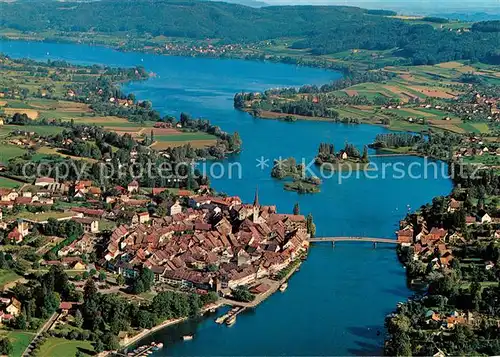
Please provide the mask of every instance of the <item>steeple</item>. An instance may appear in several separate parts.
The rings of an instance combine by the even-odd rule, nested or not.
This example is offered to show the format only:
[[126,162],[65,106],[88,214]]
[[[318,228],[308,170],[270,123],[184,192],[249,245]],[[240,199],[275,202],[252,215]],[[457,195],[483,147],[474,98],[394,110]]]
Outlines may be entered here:
[[258,187],[257,185],[255,192],[254,203],[252,204],[256,207],[257,207],[261,206],[259,205],[258,192]]

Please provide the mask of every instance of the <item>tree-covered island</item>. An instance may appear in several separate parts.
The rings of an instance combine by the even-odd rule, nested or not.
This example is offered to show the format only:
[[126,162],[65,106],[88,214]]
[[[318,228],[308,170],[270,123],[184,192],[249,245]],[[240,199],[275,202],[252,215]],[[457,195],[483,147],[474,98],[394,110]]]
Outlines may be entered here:
[[289,180],[284,185],[284,190],[295,191],[301,194],[312,193],[316,193],[320,192],[321,180],[315,176],[307,176],[305,172],[305,168],[303,164],[297,164],[295,158],[291,157],[286,159],[275,160],[273,168],[271,172],[271,176],[279,180]]
[[364,146],[362,154],[359,151],[354,145],[346,142],[344,148],[336,152],[334,144],[326,143],[320,143],[318,150],[318,153],[315,159],[315,164],[327,170],[366,170],[369,163],[368,150],[367,146]]

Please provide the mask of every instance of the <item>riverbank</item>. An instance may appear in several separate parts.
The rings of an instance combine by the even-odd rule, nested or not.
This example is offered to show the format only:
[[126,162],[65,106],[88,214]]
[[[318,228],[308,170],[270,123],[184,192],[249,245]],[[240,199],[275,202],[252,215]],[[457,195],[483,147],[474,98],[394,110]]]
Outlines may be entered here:
[[[290,54],[286,56],[278,55],[273,50],[261,50],[252,52],[244,51],[239,52],[229,51],[224,51],[220,53],[212,53],[209,51],[201,52],[164,50],[163,46],[153,47],[145,45],[141,47],[129,47],[125,46],[122,38],[110,36],[105,40],[95,42],[95,33],[88,41],[79,36],[73,37],[62,36],[56,37],[46,37],[34,35],[22,36],[9,36],[4,33],[0,38],[1,41],[17,41],[36,42],[60,44],[82,44],[93,46],[105,47],[117,51],[125,53],[139,53],[152,54],[166,56],[220,59],[233,59],[258,62],[269,62],[338,71],[342,72],[344,75],[348,75],[353,68],[366,69],[366,66],[355,62],[349,63],[343,63],[330,57],[326,58],[310,55],[304,55],[300,50],[296,55]],[[142,39],[144,42],[148,39]]]
[[[418,207],[432,197],[449,191],[448,180],[394,180],[390,177],[386,180],[354,180],[339,186],[336,180],[324,180],[321,195],[299,195],[286,191],[259,168],[255,167],[255,157],[300,157],[306,153],[315,153],[319,142],[332,142],[340,148],[346,139],[359,147],[373,140],[376,135],[386,131],[382,128],[364,125],[352,126],[306,121],[287,125],[269,120],[257,120],[233,109],[229,103],[236,92],[244,87],[254,92],[275,86],[297,86],[303,83],[325,83],[334,78],[327,72],[274,64],[231,61],[231,69],[225,61],[120,53],[103,48],[90,48],[86,46],[33,44],[28,46],[21,43],[19,48],[5,47],[19,56],[25,53],[40,60],[57,59],[128,66],[144,61],[144,66],[159,75],[147,81],[125,85],[125,92],[136,93],[139,100],[149,99],[154,103],[168,103],[168,108],[158,107],[162,114],[177,114],[181,111],[187,111],[197,116],[203,115],[229,131],[239,131],[245,144],[245,148],[235,159],[246,169],[241,179],[225,177],[213,179],[211,184],[219,191],[238,195],[245,201],[252,202],[258,183],[260,200],[267,204],[276,204],[280,211],[290,212],[295,203],[300,201],[301,212],[312,212],[320,236],[354,235],[386,236],[394,232],[393,221],[404,216],[408,205]],[[172,325],[145,338],[154,341],[169,341],[169,347],[158,354],[197,355],[290,355],[295,354],[308,355],[361,354],[359,345],[372,346],[368,354],[379,355],[382,347],[382,338],[374,335],[366,339],[366,327],[382,329],[383,317],[400,301],[409,295],[402,277],[403,273],[392,249],[366,249],[361,245],[345,244],[332,249],[330,245],[316,244],[311,249],[310,256],[284,294],[275,294],[259,305],[259,309],[243,314],[234,328],[218,327],[211,318],[199,323],[185,321]],[[182,335],[197,335],[191,343],[180,343]],[[248,340],[249,333],[260,329],[265,331]],[[402,157],[402,161],[407,164],[419,159]],[[287,344],[277,344],[276,340],[288,340]],[[369,280],[359,278],[364,276],[372,276]]]
[[[150,329],[145,329],[136,335],[130,338],[124,338],[120,341],[120,345],[122,349],[124,349],[131,345],[136,343],[155,332],[165,328],[179,323],[185,321],[189,319],[189,317],[185,317],[181,318],[167,320],[158,325],[155,326]],[[208,311],[214,309],[218,309],[225,304],[221,302],[220,302],[204,307],[201,311],[201,315]]]
[[[417,124],[407,123],[401,120],[396,120],[397,123],[385,124],[380,119],[357,118],[354,120],[350,117],[331,118],[323,117],[316,117],[300,115],[293,115],[268,111],[259,111],[258,115],[255,114],[253,109],[247,108],[236,108],[252,116],[259,119],[280,121],[292,123],[298,121],[324,122],[351,125],[367,124],[382,127],[390,131],[403,132],[425,132],[427,128],[418,128]],[[443,129],[435,128],[439,131],[446,131]]]
[[[202,309],[201,314],[213,309],[217,309],[225,305],[229,306],[250,308],[254,308],[278,291],[281,285],[289,280],[292,275],[299,269],[301,263],[297,264],[294,264],[291,270],[287,273],[285,277],[277,281],[273,281],[274,283],[270,284],[270,288],[264,293],[259,295],[251,302],[246,303],[224,298],[220,298],[217,303],[207,306]],[[124,349],[139,342],[154,333],[161,330],[188,320],[188,316],[183,318],[173,319],[165,321],[158,325],[150,329],[145,329],[136,335],[130,338],[125,338],[120,341],[121,348]]]

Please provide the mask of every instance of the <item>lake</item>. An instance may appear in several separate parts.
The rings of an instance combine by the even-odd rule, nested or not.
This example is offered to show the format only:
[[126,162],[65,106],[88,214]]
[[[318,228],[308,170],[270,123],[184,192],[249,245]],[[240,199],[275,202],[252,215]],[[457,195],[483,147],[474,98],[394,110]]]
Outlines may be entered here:
[[[448,194],[452,187],[451,181],[441,175],[424,177],[426,160],[415,157],[374,158],[373,163],[386,169],[343,179],[337,175],[323,179],[322,192],[314,195],[301,195],[283,190],[283,184],[269,177],[273,159],[292,156],[307,163],[314,158],[320,142],[332,142],[338,150],[348,141],[361,149],[378,134],[388,132],[384,127],[303,121],[293,123],[256,119],[233,108],[233,95],[240,91],[257,91],[274,87],[322,84],[340,77],[336,72],[281,64],[238,60],[172,57],[138,53],[122,53],[107,48],[68,44],[13,42],[0,42],[0,51],[13,57],[29,57],[36,60],[61,59],[80,64],[103,64],[113,66],[128,66],[141,65],[158,75],[147,81],[125,84],[124,90],[135,93],[138,99],[149,99],[162,114],[178,115],[182,112],[204,117],[228,132],[238,131],[243,141],[243,152],[222,163],[227,172],[230,163],[240,165],[241,176],[227,174],[211,180],[216,189],[252,202],[257,185],[261,204],[275,204],[280,212],[291,212],[294,204],[299,201],[302,214],[312,213],[320,236],[350,236],[393,237],[399,221],[408,212],[432,200],[434,196]],[[337,243],[336,247],[323,243],[313,245],[307,260],[292,278],[285,293],[277,293],[253,310],[239,316],[235,325],[229,328],[215,324],[213,317],[184,323],[158,332],[144,341],[167,341],[166,347],[155,355],[372,355],[382,353],[384,317],[412,293],[406,288],[405,271],[398,261],[394,248],[380,245],[374,250],[371,244],[355,243]],[[193,341],[181,342],[181,335],[194,334]],[[415,178],[399,175],[400,168],[411,172]]]

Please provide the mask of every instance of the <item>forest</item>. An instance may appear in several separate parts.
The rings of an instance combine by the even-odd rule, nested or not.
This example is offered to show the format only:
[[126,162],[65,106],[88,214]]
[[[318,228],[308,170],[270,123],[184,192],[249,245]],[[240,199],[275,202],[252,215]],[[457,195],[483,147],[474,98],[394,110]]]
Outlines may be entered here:
[[316,55],[330,54],[353,49],[378,50],[392,50],[394,55],[404,58],[408,64],[428,64],[456,60],[478,60],[490,63],[500,63],[498,21],[474,24],[471,31],[461,32],[438,29],[426,24],[412,24],[386,15],[393,13],[370,11],[355,7],[329,6],[273,6],[257,9],[239,5],[215,2],[180,0],[157,1],[154,6],[143,0],[132,2],[117,2],[107,0],[93,3],[25,2],[3,3],[0,27],[15,29],[22,31],[95,32],[121,36],[125,33],[141,36],[164,36],[202,40],[211,39],[221,43],[249,43],[278,38],[298,38],[290,47],[297,49],[306,49]]

